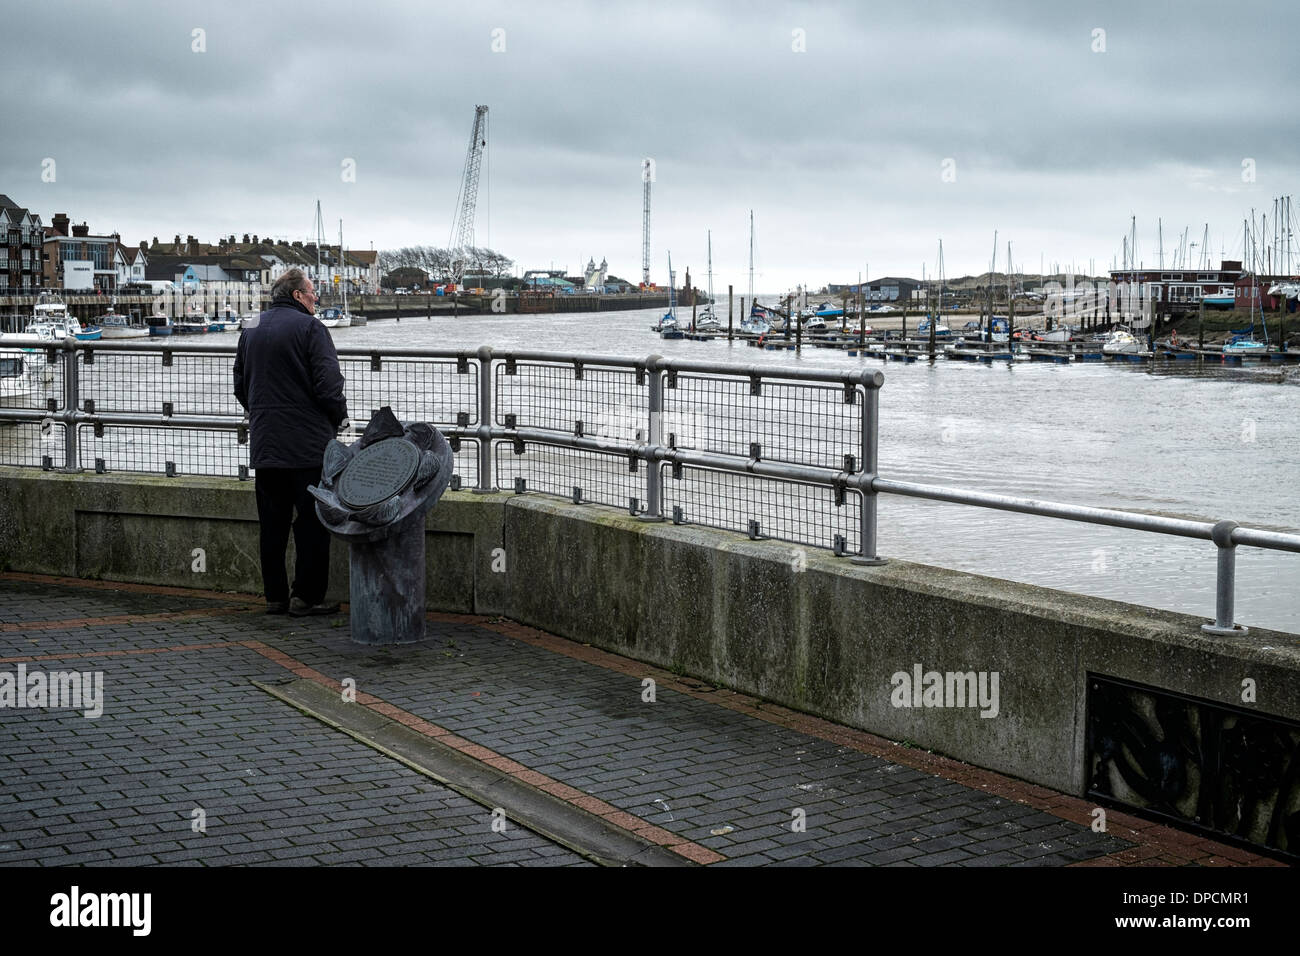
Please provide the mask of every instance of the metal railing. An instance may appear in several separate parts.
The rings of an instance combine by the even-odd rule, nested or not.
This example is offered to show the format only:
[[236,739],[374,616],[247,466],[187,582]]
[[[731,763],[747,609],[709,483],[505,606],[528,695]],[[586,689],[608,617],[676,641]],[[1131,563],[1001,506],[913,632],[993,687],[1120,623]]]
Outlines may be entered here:
[[[1244,633],[1234,622],[1235,549],[1241,545],[1300,553],[1300,535],[1241,527],[1232,521],[1193,521],[892,480],[878,475],[879,371],[749,366],[648,356],[636,359],[565,352],[338,347],[354,427],[339,437],[354,441],[375,409],[388,404],[401,419],[427,421],[445,432],[457,457],[453,488],[466,484],[478,491],[532,491],[627,509],[644,520],[699,524],[818,547],[863,564],[884,563],[877,553],[877,497],[892,494],[1212,541],[1217,553],[1216,616],[1203,630],[1217,634]],[[45,343],[16,335],[0,342],[0,356],[26,356],[29,392],[5,384],[0,392],[0,421],[16,425],[11,440],[0,442],[0,463],[66,470],[127,471],[248,477],[248,423],[231,392],[234,344],[199,341],[109,341]]]

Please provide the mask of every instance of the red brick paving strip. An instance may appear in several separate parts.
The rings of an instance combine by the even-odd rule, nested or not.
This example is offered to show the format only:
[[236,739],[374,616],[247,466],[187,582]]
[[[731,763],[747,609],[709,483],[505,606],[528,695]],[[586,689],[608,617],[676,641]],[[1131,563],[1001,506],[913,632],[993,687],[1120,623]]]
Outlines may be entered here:
[[216,649],[243,645],[240,641],[220,641],[199,644],[133,649],[112,649],[78,652],[69,652],[7,657],[0,657],[0,664],[53,660],[124,656],[134,656],[167,652],[178,652]]
[[247,613],[248,609],[245,605],[237,607],[217,607],[173,612],[135,613],[116,615],[105,617],[90,617],[56,620],[0,623],[0,632],[11,632],[57,630],[69,630],[77,628],[156,622],[237,613]]
[[[505,619],[483,617],[469,623],[559,654],[635,678],[653,677],[659,686],[862,752],[1020,803],[1073,823],[1091,825],[1096,804],[921,750],[902,747],[887,739],[726,689],[716,689],[699,681],[685,681],[670,672]],[[1106,809],[1107,834],[1139,844],[1135,847],[1068,866],[1167,865],[1179,866],[1194,863],[1205,866],[1287,866],[1280,861],[1110,808]],[[442,621],[444,615],[430,614],[431,620]],[[467,616],[455,615],[458,622]]]
[[[715,863],[727,859],[723,855],[660,828],[603,801],[580,792],[478,744],[473,743],[370,694],[357,693],[355,702],[395,720],[505,774],[603,818],[606,822],[667,848],[692,861],[703,864]],[[296,674],[337,692],[342,690],[342,683],[259,641],[241,641],[244,646],[280,664]],[[478,623],[471,620],[463,620],[456,623]]]
[[22,572],[0,572],[0,581],[10,581],[68,586],[86,589],[123,591],[159,595],[180,596],[249,604],[265,604],[260,596],[241,593],[219,591],[113,581],[70,578]]

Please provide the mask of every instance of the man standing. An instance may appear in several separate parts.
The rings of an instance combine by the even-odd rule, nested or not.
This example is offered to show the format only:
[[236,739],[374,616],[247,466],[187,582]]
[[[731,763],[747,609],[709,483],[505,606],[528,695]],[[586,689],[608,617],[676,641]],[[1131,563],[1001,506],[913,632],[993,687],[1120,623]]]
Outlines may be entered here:
[[[256,494],[260,526],[260,557],[268,614],[314,615],[338,612],[340,606],[323,604],[328,584],[329,534],[319,521],[308,486],[320,483],[324,449],[347,416],[344,383],[331,335],[315,316],[317,298],[312,281],[299,269],[290,269],[273,284],[271,308],[261,314],[255,324],[241,331],[234,367],[234,394],[250,416],[250,467],[256,471]],[[291,525],[296,549],[295,574],[291,589],[285,570],[285,554]]]

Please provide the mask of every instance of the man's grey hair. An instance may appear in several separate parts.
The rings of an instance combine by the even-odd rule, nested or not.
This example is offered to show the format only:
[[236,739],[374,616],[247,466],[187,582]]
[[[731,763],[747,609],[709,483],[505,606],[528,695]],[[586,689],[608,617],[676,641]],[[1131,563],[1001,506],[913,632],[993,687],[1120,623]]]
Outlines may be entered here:
[[301,269],[293,268],[282,274],[273,284],[270,291],[271,299],[291,298],[294,291],[306,291],[309,279]]

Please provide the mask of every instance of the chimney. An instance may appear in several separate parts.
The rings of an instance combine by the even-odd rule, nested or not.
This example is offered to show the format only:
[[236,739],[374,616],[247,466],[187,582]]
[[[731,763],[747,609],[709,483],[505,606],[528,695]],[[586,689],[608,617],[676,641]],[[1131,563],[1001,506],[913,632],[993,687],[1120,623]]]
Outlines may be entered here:
[[250,243],[249,234],[243,234],[242,241],[244,245]]
[[[142,240],[139,244],[140,251],[146,251],[147,253],[148,247],[147,242]],[[155,236],[154,241],[156,244],[157,240]]]
[[89,233],[88,224],[84,222],[81,224],[72,226],[72,236],[83,238],[88,237]]
[[179,247],[181,243],[179,234],[174,235],[173,245]]
[[252,238],[252,241],[254,245],[259,244],[259,239],[257,235],[258,234],[254,234]]
[[51,224],[56,235],[68,236],[70,220],[66,213],[56,213],[52,219]]

